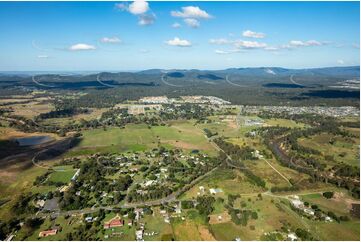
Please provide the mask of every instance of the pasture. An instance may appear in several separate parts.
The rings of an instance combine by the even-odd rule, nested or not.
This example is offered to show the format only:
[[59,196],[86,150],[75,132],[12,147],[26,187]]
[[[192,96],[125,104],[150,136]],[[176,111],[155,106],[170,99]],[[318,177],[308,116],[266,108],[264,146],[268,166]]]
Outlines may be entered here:
[[321,152],[321,156],[325,159],[327,155],[329,157],[326,162],[337,163],[343,162],[350,165],[359,166],[359,162],[360,156],[359,158],[360,147],[359,149],[360,142],[358,138],[344,138],[339,136],[335,136],[327,133],[320,133],[322,134],[315,135],[308,138],[302,138],[298,140],[299,144],[309,148],[315,149]]
[[111,152],[144,151],[163,146],[167,148],[180,148],[188,151],[197,150],[213,155],[217,154],[213,146],[208,142],[201,130],[194,126],[192,122],[182,121],[184,122],[173,122],[166,126],[159,126],[149,127],[143,124],[131,124],[122,129],[118,128],[97,129],[84,131],[79,146],[71,150],[67,154],[67,156],[71,156],[85,154],[90,154],[100,152],[102,153]]

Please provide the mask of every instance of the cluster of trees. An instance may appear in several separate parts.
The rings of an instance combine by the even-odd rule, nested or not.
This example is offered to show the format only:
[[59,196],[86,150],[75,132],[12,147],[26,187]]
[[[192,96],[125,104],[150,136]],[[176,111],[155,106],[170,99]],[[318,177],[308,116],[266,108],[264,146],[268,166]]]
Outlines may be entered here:
[[9,235],[13,232],[19,230],[20,228],[19,222],[20,222],[18,218],[14,217],[7,221],[8,222],[2,221],[0,219],[0,240],[4,242],[8,235]]
[[256,211],[254,211],[246,209],[235,209],[234,207],[234,203],[237,198],[240,198],[240,195],[230,195],[232,194],[228,195],[228,202],[226,206],[225,206],[229,213],[231,217],[231,220],[237,225],[247,226],[249,219],[258,219],[258,215]]
[[258,159],[254,156],[254,152],[255,150],[248,146],[241,147],[238,145],[237,145],[227,142],[222,138],[218,138],[213,141],[224,151],[224,152],[232,157],[232,159],[237,160],[254,160]]
[[204,129],[203,129],[207,137],[210,138],[213,136],[219,135],[218,134],[218,132],[214,132],[214,133],[210,130],[206,128]]
[[45,113],[42,113],[35,117],[35,121],[38,121],[42,119],[60,118],[69,117],[79,114],[85,114],[90,112],[90,110],[85,108],[69,108],[67,109],[59,109]]
[[[240,169],[246,176],[250,181],[252,183],[258,186],[265,188],[266,184],[266,182],[260,177],[255,174],[249,169],[245,166],[242,160],[252,160],[257,159],[254,155],[254,149],[250,148],[249,146],[241,147],[237,145],[235,145],[225,141],[221,138],[218,138],[213,141],[225,152],[220,152],[220,154],[219,158],[221,161],[231,165],[232,166],[240,168]],[[228,154],[232,159],[232,161],[229,161],[228,156],[225,154]]]
[[299,238],[304,241],[309,241],[314,240],[314,239],[311,233],[306,230],[305,230],[301,228],[297,228],[295,231],[295,233],[297,236]]
[[16,202],[15,203],[12,207],[11,210],[14,214],[19,216],[19,215],[23,216],[27,214],[34,214],[37,210],[37,208],[33,206],[32,202],[30,202],[34,199],[35,195],[31,193],[23,193],[18,197]]
[[213,205],[216,200],[215,199],[213,196],[205,195],[201,196],[198,196],[196,202],[197,200],[197,203],[196,208],[201,215],[208,217],[209,213],[210,215],[214,209]]
[[328,191],[326,192],[324,192],[323,195],[325,198],[330,199],[334,196],[334,192]]
[[60,198],[59,204],[62,209],[67,210],[82,209],[80,208],[88,207],[92,197],[95,196],[97,204],[101,204],[102,200],[102,193],[113,193],[113,197],[108,201],[114,204],[119,203],[124,197],[122,192],[126,191],[133,182],[132,178],[128,175],[122,176],[115,180],[111,179],[107,179],[106,176],[114,173],[114,171],[110,171],[110,169],[104,169],[104,166],[98,162],[97,157],[93,157],[86,162],[81,163],[79,175],[75,181],[72,181],[72,185],[70,189],[63,194]]

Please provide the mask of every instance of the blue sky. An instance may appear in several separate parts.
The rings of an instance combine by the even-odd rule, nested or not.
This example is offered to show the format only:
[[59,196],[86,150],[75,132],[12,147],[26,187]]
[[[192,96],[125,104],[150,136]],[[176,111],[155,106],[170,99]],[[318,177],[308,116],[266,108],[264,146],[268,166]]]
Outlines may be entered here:
[[0,2],[0,33],[1,37],[0,52],[0,71],[35,71],[128,70],[138,70],[154,68],[220,69],[232,67],[243,67],[274,66],[294,68],[359,65],[360,19],[359,2],[148,2],[140,1],[136,3],[130,2]]

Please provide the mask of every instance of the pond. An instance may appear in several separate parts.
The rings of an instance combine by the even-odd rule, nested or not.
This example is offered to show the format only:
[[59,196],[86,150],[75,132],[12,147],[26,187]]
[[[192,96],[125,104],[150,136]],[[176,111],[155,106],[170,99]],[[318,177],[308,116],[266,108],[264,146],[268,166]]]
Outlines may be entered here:
[[53,138],[49,136],[30,136],[28,137],[24,137],[15,139],[16,142],[21,146],[28,146],[39,145],[53,140]]

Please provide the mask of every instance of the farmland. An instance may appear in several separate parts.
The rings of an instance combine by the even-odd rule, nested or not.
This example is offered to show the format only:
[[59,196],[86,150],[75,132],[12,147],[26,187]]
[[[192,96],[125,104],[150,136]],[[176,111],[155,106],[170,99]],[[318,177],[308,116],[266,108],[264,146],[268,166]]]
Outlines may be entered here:
[[[282,130],[285,135],[312,129],[312,125],[301,119],[294,120],[283,117],[269,117],[238,113],[240,109],[235,108],[213,109],[207,106],[187,107],[157,106],[157,109],[141,107],[140,109],[132,104],[123,104],[114,109],[94,109],[89,113],[75,114],[69,117],[41,118],[38,125],[53,126],[68,131],[63,134],[43,131],[27,132],[8,126],[7,120],[3,121],[2,133],[4,141],[23,137],[47,135],[53,139],[50,143],[25,147],[23,152],[32,152],[32,159],[8,166],[0,172],[9,178],[1,182],[1,193],[5,195],[0,208],[0,219],[14,217],[20,199],[28,200],[28,211],[20,214],[19,218],[24,220],[35,217],[40,225],[27,225],[17,229],[16,240],[82,240],[86,239],[113,240],[135,240],[139,235],[145,240],[270,240],[276,239],[286,240],[291,233],[302,239],[333,240],[347,239],[352,240],[358,239],[359,229],[359,218],[353,215],[354,204],[359,204],[356,191],[317,180],[312,175],[297,170],[284,164],[274,153],[266,141],[263,130]],[[339,166],[344,164],[357,165],[356,159],[358,152],[357,128],[342,127],[350,133],[335,135],[327,131],[298,138],[296,142],[304,147],[319,150],[310,156],[323,163],[333,154],[334,159],[328,162],[327,167]],[[46,150],[49,144],[61,142],[68,139],[75,144],[60,151],[46,151],[43,159],[36,159],[36,151]],[[293,198],[298,196],[302,203],[312,205],[316,215],[307,216],[292,205]],[[39,239],[39,232],[56,228],[57,234]],[[105,223],[117,218],[122,225],[111,229],[104,227]],[[323,192],[332,192],[334,196],[330,199],[324,197]],[[60,212],[53,219],[48,215]],[[330,221],[324,220],[328,215],[333,216]],[[19,150],[14,142],[14,148]]]

